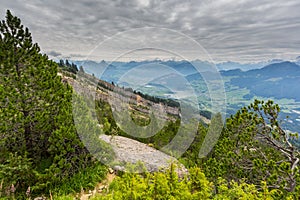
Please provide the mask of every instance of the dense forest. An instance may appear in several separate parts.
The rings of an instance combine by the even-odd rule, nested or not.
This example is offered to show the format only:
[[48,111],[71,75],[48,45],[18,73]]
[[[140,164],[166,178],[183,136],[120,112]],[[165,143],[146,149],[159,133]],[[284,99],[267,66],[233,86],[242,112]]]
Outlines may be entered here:
[[[102,127],[105,134],[132,137],[120,129],[115,122],[110,105],[106,102],[96,100],[96,113],[98,121],[88,118],[83,118],[82,124],[89,128],[88,138],[93,141],[92,148],[87,149],[77,132],[72,113],[73,107],[80,112],[85,113],[89,112],[88,107],[74,91],[70,85],[62,80],[58,73],[67,74],[74,78],[76,73],[85,73],[82,69],[71,63],[63,61],[56,63],[40,52],[40,48],[33,40],[28,28],[23,27],[19,18],[7,11],[6,18],[0,22],[0,199],[33,199],[37,197],[41,199],[70,199],[79,198],[78,194],[93,188],[107,176],[109,168],[92,156],[96,154],[108,157],[113,154],[111,148],[98,138]],[[299,155],[299,149],[294,145],[298,139],[298,134],[288,132],[282,129],[278,118],[280,107],[271,100],[267,102],[256,100],[252,104],[239,110],[236,114],[227,119],[218,142],[210,153],[204,158],[199,158],[199,150],[211,125],[199,122],[197,134],[192,144],[179,160],[185,165],[189,172],[184,177],[176,175],[176,165],[171,164],[169,170],[152,173],[148,172],[142,173],[119,172],[110,185],[98,194],[94,195],[91,199],[299,199],[300,195]],[[175,136],[180,125],[180,116],[175,119],[168,121],[166,126],[155,135],[148,138],[133,138],[144,143],[150,144],[159,149],[169,142]],[[132,115],[136,124],[143,125],[147,124],[148,118],[139,118]],[[174,101],[166,102],[178,107]],[[144,95],[148,99],[152,98]]]

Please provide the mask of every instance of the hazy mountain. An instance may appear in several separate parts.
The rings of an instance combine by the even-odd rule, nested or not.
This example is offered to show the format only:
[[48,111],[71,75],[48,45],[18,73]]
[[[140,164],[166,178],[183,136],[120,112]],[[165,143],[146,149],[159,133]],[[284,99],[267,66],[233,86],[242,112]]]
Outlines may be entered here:
[[230,70],[223,70],[219,72],[224,76],[242,76],[240,75],[245,74],[243,73],[245,72],[240,69],[234,69]]
[[271,64],[266,66],[261,69],[257,69],[249,70],[246,74],[251,75],[249,74],[253,75],[267,77],[283,77],[288,76],[292,77],[296,76],[300,76],[300,66],[295,63],[287,61],[284,62]]
[[272,59],[274,60],[265,61],[254,63],[245,63],[233,62],[229,61],[216,64],[216,65],[219,70],[228,71],[226,70],[241,69],[243,71],[247,71],[253,69],[259,69],[264,67],[265,66],[270,64],[283,62],[283,60],[281,59]]
[[274,97],[278,99],[285,98],[290,99],[294,99],[300,101],[299,85],[300,75],[300,66],[295,63],[286,61],[285,62],[277,63],[268,65],[260,69],[256,69],[243,72],[239,70],[232,70],[229,74],[229,71],[221,73],[225,76],[235,76],[231,79],[230,84],[238,86],[241,88],[246,88],[250,90],[250,97],[255,95],[265,97]]
[[256,68],[260,68],[264,66],[264,63],[260,62],[261,63],[250,63],[244,64],[236,62],[226,61],[228,62],[224,62],[216,64],[217,68],[220,70],[225,70],[240,69],[244,71],[248,71],[247,70]]
[[[143,66],[143,65],[151,63],[155,63],[170,67],[183,75],[189,75],[197,72],[214,71],[216,70],[225,71],[236,69],[240,69],[243,71],[248,71],[254,69],[258,69],[262,68],[267,65],[271,64],[285,62],[280,59],[275,59],[267,61],[254,63],[242,63],[229,61],[215,64],[207,61],[195,60],[190,62],[185,60],[179,61],[172,60],[164,61],[160,60],[140,61],[133,61],[127,62],[115,61],[111,62],[102,60],[101,62],[97,62],[88,60],[84,61],[72,61],[79,66],[81,65],[89,72],[98,73],[104,68],[108,66],[113,66],[122,71],[131,69],[135,67]],[[300,63],[300,56],[296,58],[295,63]]]
[[79,66],[83,66],[83,67],[86,73],[93,74],[98,77],[101,76],[101,75],[107,67],[108,65],[103,59],[101,62],[97,62],[89,60],[85,60],[87,61],[74,61],[72,62]]
[[300,56],[298,56],[295,61],[296,63],[296,64],[300,65]]

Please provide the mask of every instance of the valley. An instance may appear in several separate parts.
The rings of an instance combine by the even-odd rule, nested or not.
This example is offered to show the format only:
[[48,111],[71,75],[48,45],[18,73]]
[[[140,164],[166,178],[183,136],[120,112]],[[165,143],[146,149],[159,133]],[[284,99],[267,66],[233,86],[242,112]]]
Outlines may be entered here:
[[[169,98],[176,100],[183,98],[187,98],[192,94],[180,92],[181,82],[176,80],[176,75],[182,76],[186,80],[185,84],[191,86],[198,99],[198,105],[200,109],[212,112],[211,100],[207,85],[212,83],[214,77],[221,76],[221,80],[224,84],[224,88],[217,87],[220,92],[225,92],[226,96],[226,116],[230,116],[242,107],[248,105],[256,99],[266,100],[271,99],[278,103],[281,108],[281,112],[280,119],[283,127],[288,130],[295,132],[300,130],[300,95],[299,91],[300,69],[298,62],[293,62],[278,60],[273,60],[268,63],[260,63],[256,65],[257,68],[246,71],[242,71],[240,68],[245,69],[245,66],[254,66],[254,64],[248,64],[230,63],[230,62],[214,65],[212,63],[200,61],[199,60],[190,62],[184,61],[167,61],[153,60],[155,61],[131,62],[123,62],[111,63],[103,61],[99,63],[92,61],[81,62],[77,61],[75,63],[82,65],[87,73],[93,74],[99,78],[108,82],[112,82],[124,87],[132,88],[137,91],[153,96],[161,98]],[[170,68],[172,72],[164,75],[154,79],[150,76],[153,76],[153,67],[156,71],[160,66]],[[137,76],[143,77],[144,82],[133,82]],[[213,72],[216,66],[220,74]],[[140,68],[139,73],[133,71],[137,68]],[[238,69],[230,69],[235,67],[241,67]],[[211,79],[206,81],[203,77]],[[224,68],[229,70],[219,70]],[[131,77],[127,75],[131,73]]]

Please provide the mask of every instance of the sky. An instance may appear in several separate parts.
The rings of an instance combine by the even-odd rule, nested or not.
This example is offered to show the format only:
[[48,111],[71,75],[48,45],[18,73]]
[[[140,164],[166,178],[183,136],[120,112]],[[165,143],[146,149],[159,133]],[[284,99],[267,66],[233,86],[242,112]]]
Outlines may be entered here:
[[59,59],[81,60],[88,59],[97,61],[106,60],[166,59],[209,59],[218,62],[228,61],[249,62],[254,62],[278,59],[293,60],[300,55],[300,0],[185,0],[127,0],[121,1],[101,0],[97,1],[83,0],[74,0],[70,1],[60,0],[3,0],[0,5],[1,18],[4,19],[6,10],[9,9],[15,15],[21,18],[23,24],[28,27],[32,34],[34,41],[39,44],[43,52],[48,54],[50,58]]

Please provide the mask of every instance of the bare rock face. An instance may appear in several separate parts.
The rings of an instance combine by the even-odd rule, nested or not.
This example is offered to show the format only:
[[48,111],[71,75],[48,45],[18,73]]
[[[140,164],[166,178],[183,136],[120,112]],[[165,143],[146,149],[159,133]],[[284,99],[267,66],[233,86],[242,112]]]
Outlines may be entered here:
[[[143,143],[139,142],[135,140],[120,136],[116,136],[100,135],[100,137],[103,141],[112,145],[112,147],[116,154],[116,163],[121,163],[132,164],[143,163],[144,167],[146,168],[148,172],[154,172],[165,169],[170,167],[171,162],[177,165],[177,174],[182,175],[187,174],[187,169],[175,158],[166,154],[147,145]],[[116,164],[113,168],[118,171],[125,171],[125,165],[120,164]]]

